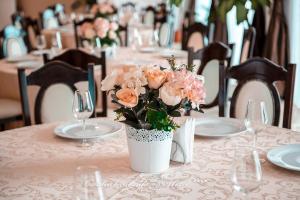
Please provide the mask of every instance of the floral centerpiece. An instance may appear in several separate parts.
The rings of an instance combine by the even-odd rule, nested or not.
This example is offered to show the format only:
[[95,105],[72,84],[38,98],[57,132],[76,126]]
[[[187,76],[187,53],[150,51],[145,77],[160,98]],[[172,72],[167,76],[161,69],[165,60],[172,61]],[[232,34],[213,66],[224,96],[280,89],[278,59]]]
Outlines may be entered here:
[[95,4],[93,5],[90,11],[91,13],[95,15],[95,17],[109,18],[116,14],[117,14],[117,8],[112,4],[108,2],[101,2],[103,3]]
[[[129,149],[131,160],[131,166],[134,170],[144,172],[159,172],[169,167],[170,154],[172,141],[172,131],[178,127],[171,117],[177,117],[181,115],[180,109],[201,111],[200,105],[204,103],[205,93],[203,76],[193,73],[193,66],[182,65],[177,67],[175,61],[174,56],[168,60],[171,68],[167,69],[155,66],[153,67],[135,67],[114,71],[103,80],[101,89],[111,93],[112,101],[121,107],[115,110],[118,115],[118,119],[120,119],[126,124]],[[158,147],[163,149],[153,152]]]
[[100,17],[95,19],[94,23],[91,23],[87,22],[81,25],[79,29],[79,33],[84,40],[88,40],[89,42],[94,43],[96,42],[96,38],[99,38],[102,46],[112,46],[113,44],[117,44],[118,34],[118,28],[119,28],[118,24],[114,22],[111,22],[108,20]]

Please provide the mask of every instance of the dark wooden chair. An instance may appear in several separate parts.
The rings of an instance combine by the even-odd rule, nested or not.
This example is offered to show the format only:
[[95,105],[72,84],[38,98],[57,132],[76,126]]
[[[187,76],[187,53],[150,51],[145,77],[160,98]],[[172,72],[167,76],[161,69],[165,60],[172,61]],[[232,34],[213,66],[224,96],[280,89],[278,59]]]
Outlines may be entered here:
[[36,42],[32,40],[35,39],[36,36],[40,34],[40,28],[38,20],[34,19],[30,18],[32,17],[27,17],[23,15],[25,14],[18,12],[16,12],[11,16],[12,24],[17,25],[17,23],[20,23],[22,30],[25,32],[24,41],[28,49],[28,51],[31,51],[35,49],[34,44],[32,43]]
[[[156,12],[155,8],[151,6],[149,6],[145,9],[145,13],[143,17],[143,23],[147,25],[154,25],[152,26],[155,27],[156,19],[155,21]],[[149,20],[150,21],[150,20],[154,20],[151,23],[153,24],[150,24]],[[153,19],[150,19],[150,17],[152,17],[153,15]],[[148,18],[149,16],[149,19]]]
[[[239,118],[244,118],[245,113],[240,112],[246,108],[248,99],[252,98],[254,99],[258,99],[260,95],[266,95],[263,100],[265,99],[270,100],[270,103],[266,102],[267,108],[273,107],[267,111],[268,113],[272,112],[272,118],[269,120],[271,125],[279,126],[281,113],[280,96],[274,84],[277,81],[284,81],[286,85],[284,96],[285,100],[284,101],[283,122],[282,126],[285,128],[291,128],[292,111],[296,65],[290,63],[286,69],[265,58],[254,57],[239,65],[227,69],[223,68],[221,75],[223,80],[219,98],[224,100],[226,95],[225,85],[227,79],[235,79],[239,82],[235,90],[234,90],[230,106],[230,117]],[[221,104],[226,105],[225,100]]]
[[123,46],[127,47],[128,45],[128,25],[122,26],[123,25],[119,25],[119,31],[118,36],[120,41],[120,45]]
[[[71,65],[82,69],[86,71],[88,70],[87,67],[89,63],[93,63],[96,65],[101,65],[101,76],[100,83],[106,76],[106,61],[105,52],[103,51],[102,50],[101,55],[97,56],[89,54],[81,50],[77,49],[70,49],[59,55],[55,57],[50,60],[47,59],[47,55],[43,55],[44,59],[44,63],[52,62],[53,61],[62,61]],[[107,96],[105,91],[99,91],[101,92],[102,102],[102,112],[98,111],[96,112],[97,116],[99,116],[103,117],[107,116]],[[98,90],[96,86],[96,101],[98,96]]]
[[207,35],[208,31],[206,26],[200,23],[195,23],[187,27],[184,26],[186,25],[183,25],[182,30],[182,50],[187,50],[188,48],[188,44],[190,40],[191,37],[195,34],[200,34],[202,38],[202,44],[196,44],[204,47],[205,43],[205,38],[207,38]]
[[[20,120],[22,120],[22,114],[21,105],[19,101],[11,99],[5,98],[0,98],[0,131],[5,130],[5,125],[8,123]],[[3,47],[4,35],[3,31],[4,30],[0,31],[0,57],[1,59],[4,58]]]
[[[224,101],[220,98],[219,91],[223,89],[222,87],[226,87],[226,85],[222,85],[219,83],[223,82],[223,78],[221,75],[222,70],[228,67],[231,59],[232,52],[230,48],[226,45],[220,42],[219,42],[209,44],[207,47],[197,51],[195,53],[192,48],[188,48],[188,65],[193,65],[195,60],[200,60],[200,65],[196,74],[205,75],[205,79],[206,91],[208,97],[208,94],[210,100],[204,104],[202,108],[211,108],[215,106],[219,106],[219,116],[224,116],[225,113],[223,104],[219,103]],[[211,90],[207,88],[212,86],[217,87]],[[214,61],[219,61],[216,63],[211,63]],[[209,91],[213,94],[209,96]]]
[[256,31],[254,27],[250,27],[250,28],[244,31],[243,41],[241,51],[240,59],[240,63],[244,62],[248,59],[252,57],[253,57],[254,46],[255,44],[256,35]]
[[78,28],[84,24],[85,23],[94,23],[95,19],[96,18],[86,18],[80,21],[73,20],[74,34],[75,38],[76,48],[83,47],[83,44],[84,38],[81,37],[78,32]]
[[81,81],[87,81],[88,79],[89,90],[91,94],[93,102],[95,103],[95,90],[94,73],[93,64],[87,65],[88,71],[83,70],[72,66],[66,63],[59,61],[54,61],[48,63],[39,69],[26,76],[25,69],[18,69],[18,74],[20,93],[22,105],[23,114],[23,118],[26,126],[31,125],[30,110],[27,90],[27,86],[31,85],[35,85],[40,87],[35,100],[34,111],[35,119],[35,123],[39,124],[43,123],[42,118],[42,106],[45,94],[47,89],[51,86],[58,84],[64,84],[70,88],[74,92],[76,89],[75,84]]

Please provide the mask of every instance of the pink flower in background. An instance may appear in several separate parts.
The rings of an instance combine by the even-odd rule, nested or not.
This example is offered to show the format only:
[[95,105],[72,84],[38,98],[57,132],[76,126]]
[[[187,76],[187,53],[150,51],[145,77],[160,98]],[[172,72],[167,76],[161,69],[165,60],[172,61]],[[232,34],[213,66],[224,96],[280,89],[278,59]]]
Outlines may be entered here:
[[93,29],[93,25],[90,23],[87,22],[85,23],[84,24],[80,26],[79,30],[79,34],[82,35],[84,35],[87,29]]
[[110,24],[110,29],[114,31],[117,31],[119,26],[118,25],[117,23],[113,22],[111,23]]
[[99,12],[104,14],[105,13],[113,13],[114,11],[114,10],[111,4],[107,3],[101,3],[103,4],[99,4]]
[[110,25],[109,21],[103,18],[97,18],[94,23],[95,28],[96,30],[100,30],[104,32],[107,32],[109,30],[110,26]]
[[102,39],[106,37],[107,33],[107,32],[100,30],[98,30],[97,33],[98,36]]
[[92,14],[96,14],[98,11],[98,5],[96,4],[94,4],[91,9],[90,11]]
[[117,35],[115,31],[109,31],[109,35],[108,35],[110,39],[115,40],[117,37]]

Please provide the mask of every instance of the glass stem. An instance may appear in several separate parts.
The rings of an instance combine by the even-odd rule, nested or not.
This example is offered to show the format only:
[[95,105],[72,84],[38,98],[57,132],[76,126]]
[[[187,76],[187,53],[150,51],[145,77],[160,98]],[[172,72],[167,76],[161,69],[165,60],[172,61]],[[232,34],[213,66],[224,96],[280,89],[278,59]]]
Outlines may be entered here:
[[86,136],[86,131],[85,133],[86,127],[85,119],[82,120],[83,124],[83,139],[82,143],[84,144],[87,143]]

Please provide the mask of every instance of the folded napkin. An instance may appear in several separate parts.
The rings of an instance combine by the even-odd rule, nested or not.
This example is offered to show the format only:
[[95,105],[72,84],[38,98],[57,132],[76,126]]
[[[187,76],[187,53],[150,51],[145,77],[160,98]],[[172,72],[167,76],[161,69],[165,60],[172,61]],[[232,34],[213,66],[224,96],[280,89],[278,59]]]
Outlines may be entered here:
[[180,125],[180,128],[176,129],[176,130],[173,136],[173,140],[171,154],[171,160],[174,161],[185,163],[191,163],[193,158],[193,145],[194,141],[195,123],[195,119],[188,117],[181,117],[175,119],[175,122]]

